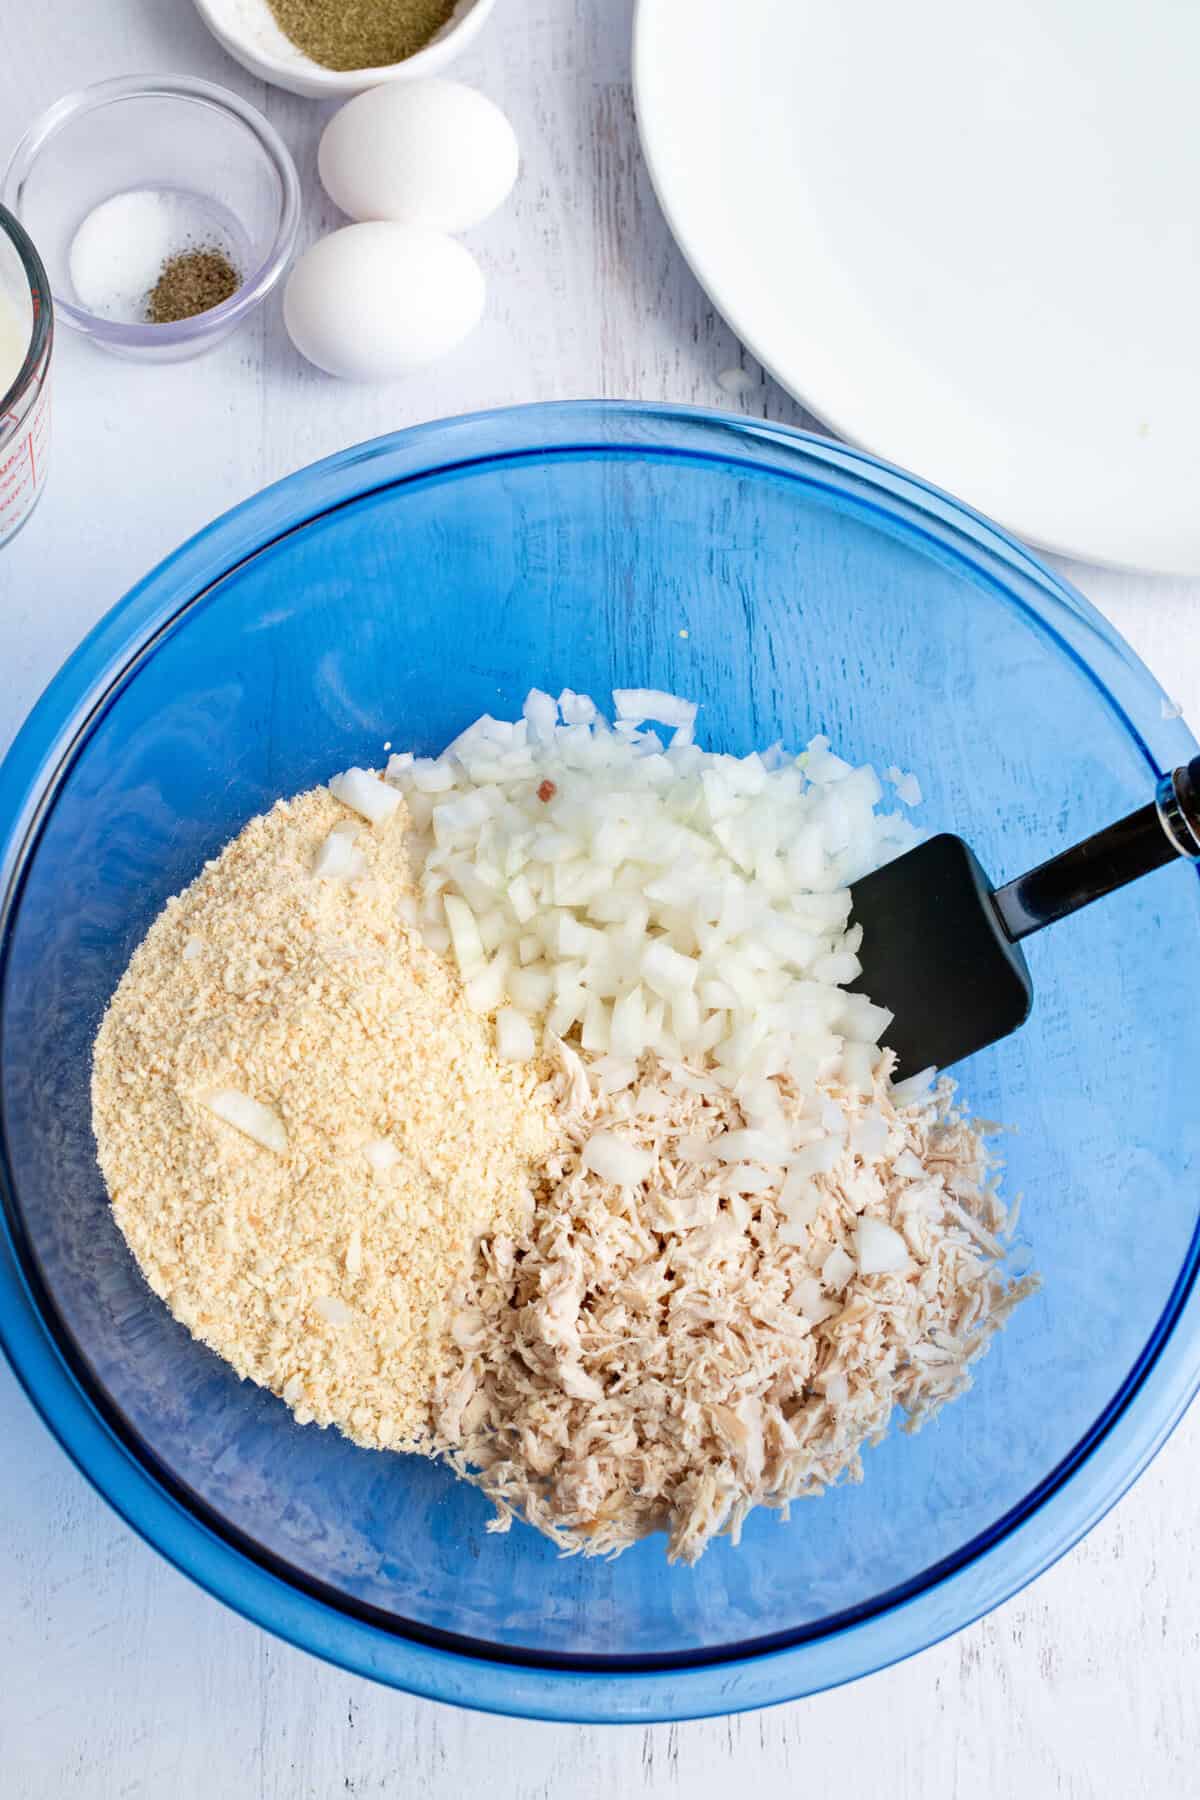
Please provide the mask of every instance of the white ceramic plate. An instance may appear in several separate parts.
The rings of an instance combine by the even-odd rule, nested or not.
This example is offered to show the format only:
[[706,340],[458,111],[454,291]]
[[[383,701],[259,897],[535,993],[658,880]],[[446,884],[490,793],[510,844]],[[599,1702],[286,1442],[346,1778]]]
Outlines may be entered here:
[[1177,572],[1200,572],[1200,5],[1188,0],[766,0],[640,0],[635,31],[635,92],[645,155],[670,226],[712,300],[760,363],[837,433],[950,489],[1029,539],[1091,560]]

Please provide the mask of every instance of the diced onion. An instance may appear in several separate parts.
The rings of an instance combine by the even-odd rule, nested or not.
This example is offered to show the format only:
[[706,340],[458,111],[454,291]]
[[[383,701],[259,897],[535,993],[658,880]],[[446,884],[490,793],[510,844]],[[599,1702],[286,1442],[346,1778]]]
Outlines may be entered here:
[[792,1169],[785,1178],[779,1197],[779,1207],[789,1221],[795,1224],[810,1224],[818,1212],[821,1202],[821,1191],[811,1179]]
[[839,1246],[835,1246],[826,1257],[821,1270],[821,1279],[826,1289],[834,1294],[840,1292],[855,1273],[855,1265],[853,1259]]
[[900,1110],[925,1098],[931,1090],[937,1072],[935,1068],[929,1067],[892,1086],[892,1103]]
[[588,695],[575,693],[568,688],[563,690],[558,699],[558,706],[564,725],[569,726],[590,724],[597,718],[597,707]]
[[460,973],[467,980],[477,971],[484,961],[484,950],[474,915],[466,901],[449,894],[444,901],[446,922]]
[[364,1154],[374,1173],[381,1174],[396,1165],[401,1159],[401,1153],[392,1142],[386,1139],[376,1139],[368,1142],[364,1147]]
[[[455,784],[455,775],[453,767],[445,759],[414,759],[411,768],[411,784],[417,792],[427,795],[444,793],[452,790]],[[389,762],[389,775],[392,766]]]
[[786,1135],[774,1135],[764,1131],[747,1128],[724,1133],[711,1141],[712,1152],[723,1162],[734,1163],[751,1158],[780,1167],[791,1154],[791,1145]]
[[888,768],[886,772],[888,780],[894,785],[898,797],[905,806],[914,807],[922,803],[923,797],[921,785],[917,776],[911,772],[906,773],[894,765]]
[[199,1097],[202,1105],[220,1119],[264,1147],[279,1154],[287,1153],[288,1137],[282,1118],[274,1109],[236,1090],[227,1088],[212,1091]]
[[867,1162],[873,1162],[882,1157],[886,1149],[889,1133],[887,1122],[877,1109],[872,1108],[851,1128],[849,1142],[851,1151]]
[[641,724],[646,720],[689,732],[694,725],[698,709],[696,704],[658,690],[646,689],[617,689],[612,692],[617,718]]
[[770,1193],[778,1186],[777,1172],[758,1165],[745,1163],[733,1165],[726,1169],[720,1180],[719,1192],[728,1195]]
[[534,688],[529,693],[524,704],[523,715],[533,735],[543,743],[552,742],[558,719],[558,707],[552,696]]
[[363,853],[355,847],[352,836],[340,830],[335,826],[320,846],[313,862],[313,875],[318,878],[347,880],[359,878],[366,873],[367,863]]
[[809,1232],[807,1224],[795,1221],[785,1216],[779,1227],[777,1235],[779,1242],[785,1245],[801,1248],[808,1246]]
[[800,1179],[832,1171],[842,1153],[842,1144],[832,1136],[826,1136],[793,1152],[789,1159],[791,1171]]
[[870,1046],[859,1043],[849,1043],[844,1046],[841,1057],[841,1076],[843,1084],[853,1092],[868,1094],[872,1091],[873,1081],[874,1054]]
[[504,953],[500,953],[482,967],[476,974],[466,981],[464,991],[467,1002],[472,1010],[482,1013],[494,1011],[500,1004],[504,995],[509,971],[509,959]]
[[350,1323],[353,1318],[353,1312],[346,1303],[336,1296],[323,1295],[316,1298],[313,1303],[314,1309],[322,1319],[331,1325],[339,1327]]
[[[692,742],[696,704],[655,689],[615,690],[616,726],[608,725],[585,694],[531,691],[516,723],[482,716],[437,759],[393,757],[390,788],[360,769],[339,776],[335,790],[370,817],[380,791],[397,805],[402,788],[414,824],[409,843],[422,932],[431,948],[451,947],[471,1006],[521,1015],[537,1043],[542,1032],[578,1040],[589,1053],[636,1065],[646,1053],[709,1070],[719,1084],[736,1090],[750,1130],[778,1131],[774,1078],[786,1074],[801,1091],[831,1079],[869,1100],[890,1015],[865,996],[844,991],[860,974],[861,929],[850,917],[850,883],[918,840],[904,816],[879,812],[882,787],[873,769],[852,767],[816,737],[798,759],[781,748],[737,758],[703,751]],[[793,1163],[790,1144],[737,1154],[737,1163],[794,1168],[808,1177],[828,1169],[829,1147]],[[848,1128],[841,1115],[823,1120],[825,1137],[844,1143]],[[525,1047],[525,1028],[513,1021],[504,1042]],[[673,734],[667,749],[648,721]]]
[[505,1007],[498,1012],[496,1021],[497,1041],[497,1053],[503,1061],[526,1062],[531,1060],[535,1053],[535,1039],[532,1025],[526,1015],[512,1007]]
[[652,1153],[627,1143],[613,1133],[601,1131],[593,1134],[584,1145],[582,1158],[584,1166],[605,1180],[624,1187],[636,1187],[648,1177],[654,1167],[654,1157]]
[[895,1272],[906,1267],[909,1261],[908,1248],[903,1237],[886,1222],[864,1213],[858,1220],[855,1237],[855,1250],[860,1273],[866,1276]]
[[660,938],[647,943],[641,959],[641,976],[664,999],[671,999],[678,993],[690,990],[695,984],[700,966],[694,958],[682,955]]
[[820,1281],[814,1276],[804,1276],[793,1283],[793,1292],[796,1303],[802,1315],[814,1325],[818,1325],[838,1311],[837,1303],[829,1300],[822,1290]]
[[610,1047],[613,1056],[636,1059],[642,1055],[647,1044],[645,999],[640,982],[636,984],[614,1002],[610,1028]]
[[368,771],[358,767],[353,767],[332,778],[328,785],[333,796],[375,825],[386,822],[403,802],[399,791]]

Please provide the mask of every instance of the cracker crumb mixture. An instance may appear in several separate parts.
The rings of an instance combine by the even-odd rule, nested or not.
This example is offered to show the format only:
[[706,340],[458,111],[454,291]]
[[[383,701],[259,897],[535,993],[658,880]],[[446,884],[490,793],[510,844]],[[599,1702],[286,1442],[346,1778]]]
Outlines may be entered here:
[[534,1173],[555,1140],[537,1066],[503,1065],[494,1053],[490,1021],[469,1010],[454,971],[425,946],[410,921],[405,806],[372,826],[321,787],[256,818],[156,920],[132,959],[104,1018],[95,1046],[91,1100],[99,1157],[118,1223],[151,1286],[190,1331],[246,1377],[284,1397],[300,1422],[332,1423],[365,1447],[421,1448],[429,1437],[432,1388],[445,1351],[448,1299],[482,1234],[521,1235],[531,1213]]

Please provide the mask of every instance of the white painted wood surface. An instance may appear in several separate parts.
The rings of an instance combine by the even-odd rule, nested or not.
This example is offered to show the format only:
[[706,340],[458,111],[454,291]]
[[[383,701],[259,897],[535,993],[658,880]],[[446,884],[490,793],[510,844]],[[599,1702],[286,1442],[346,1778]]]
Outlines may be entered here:
[[[1025,1594],[955,1639],[856,1687],[767,1713],[676,1727],[604,1730],[543,1726],[465,1715],[370,1686],[275,1642],[201,1594],[138,1541],[75,1474],[3,1370],[0,1375],[0,1791],[5,1799],[325,1800],[333,1795],[605,1800],[612,1796],[828,1791],[909,1800],[1184,1800],[1200,1796],[1200,1412],[1195,1410],[1139,1485],[1086,1542]],[[78,637],[150,563],[214,515],[279,475],[357,439],[439,415],[510,402],[601,394],[737,406],[778,420],[805,422],[802,411],[754,371],[750,392],[731,401],[716,378],[740,362],[739,348],[690,278],[661,221],[640,165],[628,83],[629,0],[505,0],[459,72],[506,106],[521,134],[525,168],[512,203],[472,237],[491,282],[486,325],[453,359],[404,385],[378,392],[337,387],[297,361],[272,306],[235,342],[200,363],[149,371],[108,359],[62,333],[57,357],[54,468],[40,514],[0,558],[0,748]],[[255,86],[211,44],[185,0],[0,0],[0,158],[32,114],[65,90],[107,76],[151,68],[209,75],[263,104],[296,153],[307,190],[307,235],[334,222],[315,185],[315,150],[323,109]],[[1200,720],[1200,586],[1075,567],[1067,571],[1154,667],[1194,721]]]

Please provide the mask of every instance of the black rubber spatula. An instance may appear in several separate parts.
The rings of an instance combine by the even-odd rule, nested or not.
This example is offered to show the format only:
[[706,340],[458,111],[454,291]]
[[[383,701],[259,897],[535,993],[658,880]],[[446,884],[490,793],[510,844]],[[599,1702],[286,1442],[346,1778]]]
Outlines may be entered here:
[[1028,1016],[1034,994],[1021,942],[1025,937],[1179,857],[1200,862],[1200,761],[1199,757],[1161,780],[1153,802],[1016,880],[996,889],[968,845],[953,834],[936,835],[852,886],[852,921],[863,926],[862,973],[855,987],[896,1015],[883,1040],[898,1056],[898,1078],[930,1067],[945,1068],[1017,1029]]

